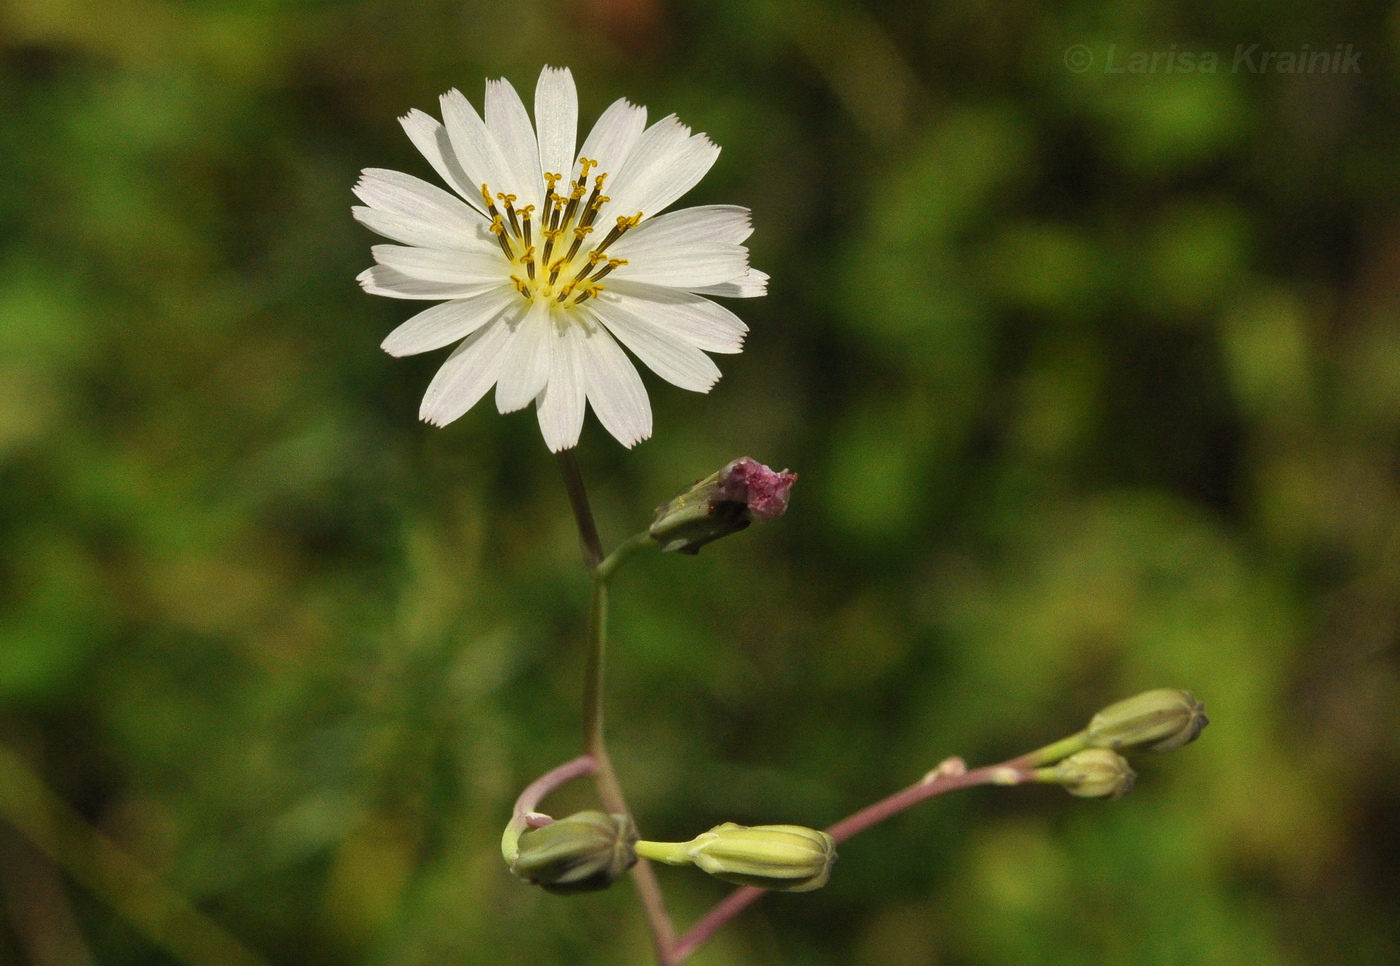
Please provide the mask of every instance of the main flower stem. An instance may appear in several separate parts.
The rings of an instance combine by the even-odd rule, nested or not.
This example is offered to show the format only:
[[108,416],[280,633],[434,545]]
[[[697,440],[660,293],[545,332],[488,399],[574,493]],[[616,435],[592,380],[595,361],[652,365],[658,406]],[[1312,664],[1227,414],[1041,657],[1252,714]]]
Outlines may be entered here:
[[[566,489],[578,528],[584,560],[591,577],[588,625],[588,654],[585,676],[583,717],[586,750],[597,766],[593,776],[599,798],[609,813],[631,814],[606,748],[605,737],[604,687],[607,622],[608,584],[620,565],[646,544],[644,533],[624,543],[609,557],[605,558],[585,488],[572,450],[566,450],[558,455]],[[640,857],[631,873],[648,922],[659,966],[675,966],[675,930],[665,906],[664,898],[650,862]]]

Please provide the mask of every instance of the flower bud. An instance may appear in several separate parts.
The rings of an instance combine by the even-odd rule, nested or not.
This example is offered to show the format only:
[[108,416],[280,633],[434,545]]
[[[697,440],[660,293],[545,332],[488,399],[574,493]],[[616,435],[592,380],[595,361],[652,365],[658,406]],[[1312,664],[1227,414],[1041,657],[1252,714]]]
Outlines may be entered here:
[[1145,748],[1150,751],[1163,752],[1176,749],[1194,740],[1208,723],[1203,704],[1187,691],[1163,688],[1148,691],[1115,703],[1101,710],[1089,723],[1086,733],[1089,747],[1114,749]]
[[777,472],[748,457],[741,457],[692,486],[658,508],[649,531],[651,537],[661,544],[663,552],[697,553],[702,545],[746,528],[754,519],[769,520],[780,516],[786,511],[791,487],[798,477],[787,470]]
[[1036,772],[1040,779],[1059,784],[1076,797],[1097,798],[1117,798],[1131,791],[1136,775],[1124,758],[1112,750],[1093,748],[1073,754],[1052,768]]
[[695,838],[687,847],[687,855],[694,865],[724,881],[779,891],[800,892],[817,889],[827,883],[836,854],[834,840],[824,832],[800,826],[782,825],[746,827],[726,822]]
[[610,815],[597,811],[584,811],[522,833],[519,838],[517,855],[511,865],[511,872],[528,882],[558,894],[593,891],[606,888],[623,875],[637,860],[634,847],[639,835],[629,815]]

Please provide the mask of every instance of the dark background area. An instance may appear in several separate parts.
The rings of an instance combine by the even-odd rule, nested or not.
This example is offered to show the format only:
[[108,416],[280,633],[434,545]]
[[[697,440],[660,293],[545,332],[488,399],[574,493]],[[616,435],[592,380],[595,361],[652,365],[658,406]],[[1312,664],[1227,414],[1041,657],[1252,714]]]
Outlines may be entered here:
[[[958,754],[985,764],[1069,734],[1106,702],[1154,686],[1191,688],[1214,719],[1200,743],[1141,765],[1137,791],[1116,803],[1075,801],[1056,788],[981,789],[934,801],[846,844],[830,885],[816,894],[768,897],[694,958],[697,965],[1386,964],[1400,960],[1400,546],[1397,436],[1400,432],[1400,7],[1375,2],[876,3],[756,0],[586,0],[578,3],[7,0],[0,10],[0,602],[0,961],[45,966],[176,964],[121,909],[140,889],[95,891],[44,858],[16,827],[52,819],[52,802],[16,793],[28,774],[273,966],[646,963],[650,947],[630,888],[566,899],[521,886],[502,866],[497,840],[519,788],[577,751],[585,578],[558,474],[529,412],[498,417],[488,401],[442,431],[416,422],[418,399],[443,354],[394,361],[377,343],[420,305],[368,297],[353,283],[375,239],[350,218],[350,188],[362,166],[433,176],[394,119],[456,85],[478,103],[486,75],[531,91],[542,63],[571,66],[580,88],[582,128],[621,95],[708,132],[725,151],[685,202],[751,206],[753,263],[773,276],[768,298],[732,303],[753,331],[708,397],[648,380],[656,438],[625,452],[589,418],[579,455],[609,545],[640,529],[673,491],[742,454],[801,473],[789,515],[687,557],[644,556],[618,581],[609,717],[615,757],[647,838],[687,838],[719,821],[826,825]],[[1360,52],[1355,71],[1253,72],[1236,48]],[[704,875],[661,869],[676,918],[689,923],[726,891]],[[591,803],[583,785],[550,800],[558,814]]]

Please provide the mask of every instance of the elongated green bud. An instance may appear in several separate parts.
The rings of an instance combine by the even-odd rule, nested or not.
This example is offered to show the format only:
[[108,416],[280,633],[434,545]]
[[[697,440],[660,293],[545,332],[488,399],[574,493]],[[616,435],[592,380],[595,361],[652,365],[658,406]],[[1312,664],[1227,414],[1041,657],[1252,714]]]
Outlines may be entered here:
[[1162,688],[1145,692],[1110,705],[1094,716],[1085,732],[1089,747],[1123,750],[1139,748],[1159,752],[1174,750],[1194,740],[1208,723],[1203,704],[1188,691]]
[[623,875],[638,859],[634,847],[639,835],[629,815],[609,815],[599,811],[584,811],[522,833],[518,841],[518,852],[510,867],[513,873],[531,884],[539,885],[548,891],[561,894],[594,891],[606,888]]
[[827,883],[836,855],[834,840],[824,832],[800,826],[780,825],[746,827],[726,822],[697,837],[685,848],[689,860],[702,870],[724,881],[778,891],[799,892],[814,890]]
[[1094,748],[1081,751],[1066,758],[1054,767],[1036,770],[1037,781],[1059,784],[1076,797],[1097,798],[1116,798],[1128,793],[1132,788],[1136,775],[1125,758],[1111,750]]
[[717,472],[699,481],[657,509],[649,534],[660,544],[663,552],[697,553],[703,545],[746,528],[755,519],[768,520],[780,516],[786,511],[791,487],[798,477],[789,471],[775,471],[747,456],[733,461]]

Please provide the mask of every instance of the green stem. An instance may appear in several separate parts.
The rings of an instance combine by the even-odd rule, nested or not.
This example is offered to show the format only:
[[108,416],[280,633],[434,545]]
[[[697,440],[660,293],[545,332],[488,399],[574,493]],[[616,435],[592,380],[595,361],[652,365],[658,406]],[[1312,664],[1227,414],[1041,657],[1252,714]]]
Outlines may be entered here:
[[1088,731],[1082,731],[1008,762],[1010,766],[1026,769],[1034,769],[1057,763],[1070,755],[1085,749],[1088,745]]
[[598,533],[579,468],[573,450],[569,449],[559,453],[558,457],[566,490],[578,529],[585,563],[590,571],[595,571],[601,564],[604,556]]
[[[608,583],[619,567],[645,545],[644,533],[631,538],[605,559],[585,488],[572,449],[558,454],[564,481],[579,532],[585,563],[590,572],[590,601],[588,623],[588,653],[585,674],[583,708],[585,747],[597,766],[593,777],[600,801],[609,813],[631,814],[606,747],[605,738],[604,686],[607,631]],[[675,966],[674,948],[676,936],[659,884],[649,861],[640,857],[631,874],[646,916],[659,966]]]
[[652,539],[648,531],[642,531],[622,543],[610,554],[604,559],[597,569],[597,574],[605,583],[609,583],[617,571],[643,549],[657,546],[656,540]]
[[653,842],[642,840],[635,844],[636,853],[640,857],[676,866],[691,865],[693,861],[689,853],[692,842],[672,843]]

